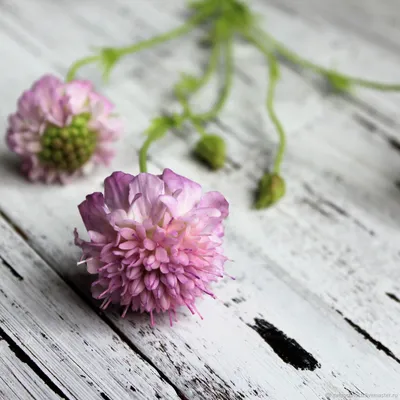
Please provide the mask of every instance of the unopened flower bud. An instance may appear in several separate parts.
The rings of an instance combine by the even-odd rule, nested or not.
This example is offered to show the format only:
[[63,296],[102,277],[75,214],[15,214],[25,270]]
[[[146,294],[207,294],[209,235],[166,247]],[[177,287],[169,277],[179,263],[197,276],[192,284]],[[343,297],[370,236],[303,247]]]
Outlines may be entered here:
[[205,162],[209,167],[215,170],[222,168],[224,166],[226,155],[226,147],[225,142],[220,136],[213,134],[207,134],[200,139],[196,145],[194,152],[197,157],[201,160]]
[[265,173],[261,179],[259,183],[258,189],[256,197],[255,208],[260,209],[268,208],[279,201],[285,194],[285,181],[278,175],[274,173]]

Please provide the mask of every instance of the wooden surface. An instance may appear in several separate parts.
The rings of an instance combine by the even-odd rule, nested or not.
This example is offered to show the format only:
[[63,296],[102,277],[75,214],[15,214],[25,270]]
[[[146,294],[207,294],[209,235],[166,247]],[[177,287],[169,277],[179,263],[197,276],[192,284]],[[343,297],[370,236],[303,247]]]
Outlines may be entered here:
[[[254,188],[276,145],[276,135],[264,109],[267,73],[263,58],[242,42],[236,48],[236,78],[233,96],[220,118],[209,127],[227,140],[230,157],[225,169],[212,174],[191,159],[189,149],[197,138],[193,131],[174,132],[151,150],[151,173],[169,167],[203,184],[205,188],[222,191],[232,205],[227,227],[225,251],[233,261],[225,267],[237,280],[225,279],[216,285],[217,300],[206,299],[199,304],[204,322],[180,309],[179,323],[170,328],[167,318],[159,318],[155,328],[150,327],[147,315],[130,315],[123,321],[116,310],[101,313],[89,293],[90,281],[83,267],[75,266],[80,252],[72,243],[72,228],[82,226],[76,207],[87,193],[100,190],[103,178],[116,168],[137,174],[137,151],[150,118],[165,110],[175,109],[170,90],[180,71],[198,72],[207,55],[193,43],[202,33],[197,32],[186,38],[128,58],[117,68],[104,92],[111,97],[126,120],[127,132],[118,146],[118,156],[111,169],[100,169],[90,177],[64,187],[28,184],[18,173],[16,159],[0,144],[0,399],[275,399],[279,400],[400,397],[400,95],[358,89],[353,96],[340,97],[329,94],[319,80],[285,65],[277,96],[277,111],[287,128],[289,145],[283,171],[289,191],[284,200],[272,209],[259,212],[250,209]],[[72,61],[88,53],[90,46],[123,45],[182,24],[185,4],[182,0],[57,0],[0,0],[0,126],[4,132],[7,115],[14,111],[18,94],[45,72],[63,75]],[[400,6],[396,0],[302,0],[255,0],[251,3],[265,18],[265,28],[295,51],[327,66],[370,79],[400,82]],[[210,89],[198,100],[198,108],[205,107],[214,95]],[[98,71],[88,68],[80,73],[100,84]]]

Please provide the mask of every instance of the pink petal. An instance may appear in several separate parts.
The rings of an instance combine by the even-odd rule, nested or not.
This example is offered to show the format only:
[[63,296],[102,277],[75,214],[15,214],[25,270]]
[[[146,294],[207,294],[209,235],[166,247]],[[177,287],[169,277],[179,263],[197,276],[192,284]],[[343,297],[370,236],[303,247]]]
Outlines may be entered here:
[[194,207],[200,200],[202,192],[202,189],[200,185],[182,176],[175,174],[171,169],[165,169],[162,176],[163,181],[165,182],[167,194],[172,194],[180,190],[180,194],[176,197],[178,202],[178,210],[177,208],[178,215],[184,215]]
[[221,213],[222,218],[226,218],[228,216],[229,212],[229,204],[225,198],[221,193],[217,192],[207,192],[202,198],[199,203],[198,206],[200,208],[213,208],[218,209]]
[[139,192],[142,195],[133,205],[131,209],[134,215],[136,221],[141,222],[151,216],[152,208],[157,205],[159,196],[164,193],[164,183],[160,178],[154,175],[146,173],[141,173],[136,176],[130,184],[129,201],[131,202]]
[[157,247],[155,254],[156,259],[159,261],[163,263],[165,263],[169,262],[169,259],[167,251],[162,247]]
[[121,172],[114,172],[112,175],[105,179],[104,184],[104,190],[105,202],[110,209],[122,209],[128,212],[129,206],[129,187],[130,181],[131,183],[135,176]]

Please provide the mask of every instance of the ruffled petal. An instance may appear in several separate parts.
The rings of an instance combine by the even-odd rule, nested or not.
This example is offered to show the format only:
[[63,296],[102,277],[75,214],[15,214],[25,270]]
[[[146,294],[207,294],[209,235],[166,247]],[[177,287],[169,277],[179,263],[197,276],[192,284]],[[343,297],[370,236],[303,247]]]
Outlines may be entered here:
[[122,209],[128,211],[130,205],[129,198],[129,194],[130,188],[129,184],[134,180],[134,176],[123,172],[114,172],[112,175],[105,179],[104,184],[104,188],[105,202],[110,209]]
[[164,183],[160,178],[154,175],[146,173],[139,173],[130,184],[129,197],[130,204],[134,200],[136,195],[141,194],[141,197],[136,199],[131,209],[135,218],[139,223],[151,216],[153,207],[157,207],[159,204],[159,196],[164,193]]
[[87,196],[85,201],[82,202],[78,207],[80,213],[85,226],[88,231],[95,231],[100,232],[108,236],[113,235],[114,231],[110,225],[107,217],[108,213],[107,207],[106,207],[103,194],[99,192],[96,192],[92,194]]
[[177,210],[176,211],[177,215],[184,215],[194,207],[200,200],[202,192],[202,189],[200,185],[184,177],[174,173],[171,169],[165,169],[162,175],[162,179],[165,183],[166,193],[171,195],[179,191],[180,191],[176,197],[178,204]]
[[226,218],[228,216],[229,212],[229,203],[221,193],[215,191],[213,192],[208,192],[203,196],[198,205],[198,208],[213,208],[217,209],[221,212],[221,216],[222,218]]

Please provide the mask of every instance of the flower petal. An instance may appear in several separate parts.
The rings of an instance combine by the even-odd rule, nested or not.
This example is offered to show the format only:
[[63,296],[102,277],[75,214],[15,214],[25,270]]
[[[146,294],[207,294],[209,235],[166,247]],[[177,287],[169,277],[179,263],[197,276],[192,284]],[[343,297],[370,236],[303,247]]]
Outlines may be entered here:
[[131,208],[136,221],[140,223],[151,216],[153,207],[156,207],[159,203],[158,197],[164,193],[164,182],[158,177],[148,173],[139,173],[130,184],[129,195],[129,202],[131,203],[135,199],[136,195],[141,194],[142,196],[136,200]]
[[202,192],[202,189],[200,185],[184,177],[174,173],[171,169],[165,169],[163,173],[162,178],[165,184],[166,193],[171,195],[179,191],[181,192],[176,196],[175,196],[178,202],[178,206],[176,211],[178,215],[184,215],[194,207],[200,200]]
[[221,213],[221,217],[224,218],[228,217],[229,211],[229,204],[225,198],[221,193],[217,192],[213,191],[215,192],[208,192],[204,194],[198,205],[199,208],[214,208],[218,209]]
[[93,231],[100,232],[104,235],[108,236],[113,234],[114,232],[108,221],[107,216],[106,207],[104,202],[104,198],[103,194],[99,192],[96,192],[92,194],[87,196],[85,201],[82,202],[78,207],[80,213],[85,226],[88,231]]
[[113,210],[118,209],[122,209],[128,212],[129,206],[129,185],[133,180],[135,176],[118,171],[120,172],[115,172],[104,181],[104,188],[105,202],[109,208]]

